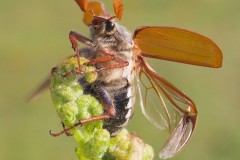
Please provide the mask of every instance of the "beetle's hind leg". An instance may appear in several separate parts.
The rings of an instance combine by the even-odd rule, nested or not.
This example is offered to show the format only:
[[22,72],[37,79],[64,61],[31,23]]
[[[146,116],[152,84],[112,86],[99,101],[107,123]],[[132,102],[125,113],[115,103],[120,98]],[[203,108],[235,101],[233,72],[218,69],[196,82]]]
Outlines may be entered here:
[[96,93],[104,108],[104,113],[100,115],[85,119],[79,121],[73,125],[67,128],[64,128],[64,130],[58,133],[52,133],[50,130],[50,135],[54,136],[55,137],[59,136],[65,133],[66,134],[68,134],[70,130],[78,126],[81,126],[87,123],[92,122],[98,120],[105,120],[114,117],[116,115],[116,111],[114,103],[112,98],[109,94],[104,88],[101,84],[97,83],[93,85],[94,90]]
[[[61,122],[63,129],[64,132],[66,136],[73,136],[73,134],[71,134],[67,129],[66,131],[66,127],[64,123],[62,122]],[[52,133],[50,129],[49,134],[51,135],[55,137],[56,137],[62,134],[61,132],[61,134],[57,133]]]

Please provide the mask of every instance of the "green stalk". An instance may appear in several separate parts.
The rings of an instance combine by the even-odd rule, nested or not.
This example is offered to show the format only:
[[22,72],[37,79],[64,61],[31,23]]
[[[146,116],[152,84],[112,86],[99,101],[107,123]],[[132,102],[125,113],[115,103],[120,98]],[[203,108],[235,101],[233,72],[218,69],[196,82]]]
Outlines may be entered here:
[[[70,58],[58,66],[57,66],[51,79],[51,84],[50,89],[53,103],[55,107],[59,117],[66,127],[70,127],[80,120],[100,115],[104,112],[103,108],[100,102],[93,96],[84,94],[82,86],[78,82],[78,78],[84,78],[89,83],[93,83],[97,78],[97,73],[93,71],[95,71],[95,67],[91,66],[82,65],[81,70],[85,72],[85,74],[79,75],[72,73],[78,66],[77,59],[75,58]],[[122,130],[119,134],[112,138],[110,136],[109,132],[105,129],[103,129],[103,121],[94,121],[74,128],[70,131],[79,145],[75,148],[75,152],[79,159],[80,160],[133,160],[152,160],[154,155],[152,147],[144,143],[141,139],[134,135],[129,134],[129,133],[126,129]],[[89,61],[84,58],[80,58],[80,63],[83,64]]]

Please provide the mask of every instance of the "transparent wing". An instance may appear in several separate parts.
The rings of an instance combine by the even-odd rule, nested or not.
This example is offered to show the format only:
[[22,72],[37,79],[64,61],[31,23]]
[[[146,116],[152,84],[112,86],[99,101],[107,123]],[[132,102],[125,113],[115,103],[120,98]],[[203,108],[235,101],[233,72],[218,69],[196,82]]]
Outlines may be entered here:
[[182,29],[171,27],[141,27],[135,31],[133,37],[134,41],[141,50],[143,56],[160,59],[190,64],[203,66],[210,67],[221,67],[222,63],[222,53],[218,46],[214,42],[202,35],[189,31]]
[[165,159],[173,156],[179,152],[186,144],[190,138],[195,127],[197,116],[197,110],[193,101],[189,98],[183,93],[174,86],[159,75],[150,67],[144,59],[141,59],[141,62],[138,68],[138,80],[139,90],[141,102],[141,106],[143,113],[150,122],[154,124],[158,128],[163,129],[168,128],[169,132],[169,137],[167,141],[164,145],[159,154],[160,157]]
[[[26,102],[29,102],[35,99],[40,95],[47,89],[49,88],[51,82],[50,81],[51,74],[49,74],[47,78],[34,90],[33,91],[28,97],[27,96]],[[83,56],[89,55],[91,54],[87,54],[85,53],[89,53],[88,52],[87,48],[83,48],[81,51],[81,52]],[[75,56],[76,55],[72,55],[70,56],[69,56],[66,58],[64,59],[68,59]]]
[[45,90],[49,88],[50,84],[50,74],[48,78],[45,78],[47,79],[40,84],[42,85],[40,85],[28,96],[26,101],[28,102],[36,98]]

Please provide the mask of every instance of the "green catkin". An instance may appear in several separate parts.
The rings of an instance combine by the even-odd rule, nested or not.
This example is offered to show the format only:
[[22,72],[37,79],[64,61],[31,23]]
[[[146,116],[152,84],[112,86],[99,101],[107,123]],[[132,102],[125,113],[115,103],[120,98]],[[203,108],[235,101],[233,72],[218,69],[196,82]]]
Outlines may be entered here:
[[[84,94],[82,86],[78,82],[78,78],[84,78],[89,83],[93,83],[97,78],[97,73],[94,71],[96,67],[83,65],[89,61],[84,58],[80,58],[80,63],[83,64],[80,69],[86,74],[78,75],[73,73],[78,66],[77,58],[73,57],[73,58],[68,59],[58,66],[56,68],[51,79],[51,84],[50,89],[53,103],[59,116],[61,120],[67,128],[71,126],[80,120],[83,119],[89,118],[94,116],[101,115],[104,111],[102,106],[96,98],[90,95]],[[100,121],[94,121],[72,129],[70,132],[78,143],[78,145],[75,149],[75,152],[79,159],[80,160],[149,160],[153,159],[154,154],[152,147],[144,143],[141,139],[136,136],[132,135],[125,129],[120,132],[115,137],[111,138],[109,132],[103,128],[103,121],[99,120]],[[67,74],[67,76],[63,76]]]

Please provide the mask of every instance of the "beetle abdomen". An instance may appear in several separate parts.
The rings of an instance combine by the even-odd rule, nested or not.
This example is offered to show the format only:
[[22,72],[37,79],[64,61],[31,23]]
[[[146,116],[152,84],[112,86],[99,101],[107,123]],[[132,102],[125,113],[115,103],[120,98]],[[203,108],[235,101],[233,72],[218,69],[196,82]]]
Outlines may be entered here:
[[[133,115],[134,111],[134,105],[135,99],[134,90],[134,86],[129,84],[126,79],[122,80],[128,83],[120,88],[115,84],[111,90],[109,90],[110,95],[111,94],[114,101],[114,106],[116,110],[116,114],[115,117],[108,119],[104,121],[104,125],[103,127],[109,131],[111,135],[111,136],[115,136],[120,130],[128,124],[130,120]],[[116,91],[114,88],[116,88],[117,87]],[[120,84],[121,86],[123,85],[121,84]],[[107,89],[109,87],[108,85]]]
[[[111,99],[113,102],[114,107],[116,111],[116,115],[113,117],[109,119],[104,120],[104,124],[103,128],[107,129],[110,132],[111,136],[115,136],[120,130],[128,124],[132,116],[133,116],[135,99],[134,86],[131,82],[131,85],[127,79],[128,78],[120,78],[120,79],[106,83],[99,81],[95,82],[95,84],[99,85],[109,94]],[[85,94],[90,94],[94,96],[100,100],[96,91],[94,88],[93,84],[86,84],[84,79],[79,79],[79,83],[84,86],[84,90]]]

